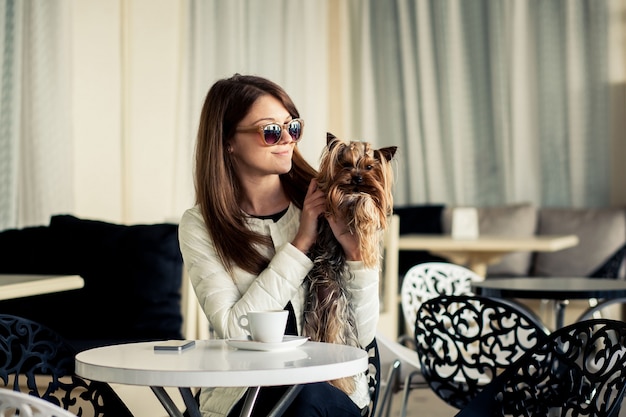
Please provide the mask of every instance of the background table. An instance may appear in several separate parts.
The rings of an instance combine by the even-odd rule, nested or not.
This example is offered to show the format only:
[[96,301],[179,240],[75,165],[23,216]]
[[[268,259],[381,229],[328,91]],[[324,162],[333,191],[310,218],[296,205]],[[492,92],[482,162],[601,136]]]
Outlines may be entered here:
[[0,274],[0,300],[5,300],[30,296],[82,288],[84,285],[84,279],[78,275],[42,275]]
[[626,281],[610,279],[571,277],[551,277],[547,278],[535,277],[491,279],[480,282],[472,282],[472,289],[476,294],[489,297],[510,298],[545,299],[555,300],[555,329],[563,326],[565,309],[570,299],[601,299],[609,303],[611,299],[626,297]]
[[425,250],[448,259],[454,263],[467,266],[479,275],[485,277],[488,264],[496,263],[506,254],[518,251],[523,252],[530,251],[553,252],[575,246],[580,241],[576,235],[542,235],[530,237],[498,236],[492,236],[482,235],[475,239],[456,239],[449,235],[429,235],[407,234],[399,236],[398,250]]
[[260,386],[294,385],[331,380],[364,372],[368,367],[368,354],[364,350],[344,345],[313,342],[307,342],[302,346],[287,350],[271,352],[239,350],[229,347],[224,340],[196,341],[196,346],[181,353],[161,352],[155,353],[153,349],[156,342],[133,343],[96,348],[81,352],[76,357],[76,373],[84,378],[112,383],[150,386],[171,416],[182,416],[162,387],[179,387],[187,408],[197,412],[197,408],[189,387],[255,387],[248,396],[250,400],[244,411],[251,408]]

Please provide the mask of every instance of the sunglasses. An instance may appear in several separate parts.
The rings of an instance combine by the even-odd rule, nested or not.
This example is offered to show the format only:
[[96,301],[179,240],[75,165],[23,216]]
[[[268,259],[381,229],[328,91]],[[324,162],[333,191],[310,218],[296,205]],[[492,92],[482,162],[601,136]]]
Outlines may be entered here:
[[301,138],[304,124],[304,120],[297,118],[283,124],[277,123],[273,123],[245,128],[237,128],[236,131],[243,133],[250,133],[259,132],[266,145],[271,146],[277,145],[280,141],[283,129],[286,129],[291,137],[293,142],[299,142]]

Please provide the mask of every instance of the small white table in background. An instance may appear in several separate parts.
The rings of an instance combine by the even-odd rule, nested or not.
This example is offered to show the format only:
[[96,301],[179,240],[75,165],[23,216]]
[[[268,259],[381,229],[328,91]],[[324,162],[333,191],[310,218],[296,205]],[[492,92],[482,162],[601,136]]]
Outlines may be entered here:
[[195,387],[252,387],[248,392],[242,415],[250,414],[260,386],[274,386],[293,385],[287,393],[287,401],[291,400],[300,384],[332,380],[358,374],[368,369],[368,353],[364,350],[344,345],[315,342],[307,342],[293,349],[278,351],[260,351],[238,350],[228,346],[224,340],[196,340],[196,347],[180,352],[154,352],[153,348],[156,342],[142,342],[100,347],[80,352],[76,357],[76,374],[87,379],[112,383],[147,386],[151,388],[171,417],[182,417],[181,413],[163,387],[178,387],[191,416],[200,416],[190,388]]
[[466,265],[480,276],[485,277],[488,265],[499,262],[503,256],[513,252],[553,252],[576,246],[579,242],[577,235],[539,235],[531,237],[499,236],[492,236],[482,235],[474,239],[456,239],[449,235],[426,235],[406,234],[399,237],[398,250],[426,250],[432,253],[443,257],[458,265]]
[[83,288],[84,284],[83,278],[78,275],[48,275],[18,274],[0,274],[0,300],[5,300],[31,296]]

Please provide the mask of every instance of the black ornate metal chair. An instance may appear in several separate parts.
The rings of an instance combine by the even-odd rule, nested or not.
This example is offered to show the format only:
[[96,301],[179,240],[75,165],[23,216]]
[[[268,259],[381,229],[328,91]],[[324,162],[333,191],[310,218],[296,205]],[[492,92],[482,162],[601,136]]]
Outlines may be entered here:
[[489,383],[526,352],[547,337],[548,331],[544,324],[531,312],[511,302],[472,295],[443,295],[424,302],[417,313],[415,328],[416,348],[420,362],[422,375],[436,395],[450,405],[460,409],[464,407]]
[[481,391],[457,416],[462,417],[521,416],[529,417],[560,416],[618,417],[626,388],[626,323],[607,319],[596,319],[578,322],[558,330],[525,354]]
[[377,407],[380,390],[381,377],[380,360],[379,347],[376,338],[364,349],[368,352],[368,362],[369,364],[367,372],[368,381],[370,396],[369,412],[368,416],[373,417],[378,414],[377,411]]
[[[398,341],[380,340],[383,352],[391,351],[394,358],[385,381],[380,413],[388,417],[391,412],[393,394],[398,391],[403,391],[404,400],[401,407],[400,415],[405,417],[408,398],[410,391],[417,388],[428,388],[426,382],[419,372],[420,365],[415,350],[413,328],[418,309],[424,301],[438,296],[442,294],[456,295],[461,294],[471,294],[471,282],[483,279],[481,277],[466,267],[446,262],[431,261],[417,264],[408,269],[402,280],[401,293],[401,303],[403,319],[406,324],[407,332],[399,336]],[[413,356],[409,355],[409,351],[413,351]]]
[[84,379],[74,374],[75,364],[74,359],[76,352],[73,347],[58,334],[49,328],[33,321],[16,316],[0,314],[0,386],[15,391],[24,392],[32,396],[38,397],[82,417],[90,416],[133,417],[131,412],[108,384]]
[[443,294],[451,295],[472,294],[471,285],[472,281],[479,281],[484,279],[471,270],[459,265],[443,262],[426,262],[414,266],[409,269],[403,278],[401,289],[401,304],[404,321],[409,328],[407,335],[411,344],[414,336],[412,332],[418,310],[425,301]]

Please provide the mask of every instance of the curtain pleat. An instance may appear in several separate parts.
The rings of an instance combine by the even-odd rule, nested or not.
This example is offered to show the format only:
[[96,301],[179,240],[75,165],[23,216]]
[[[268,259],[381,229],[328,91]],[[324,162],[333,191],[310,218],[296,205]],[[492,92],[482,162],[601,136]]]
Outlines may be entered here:
[[2,110],[2,126],[0,136],[0,184],[0,229],[43,224],[47,224],[51,214],[72,212],[73,206],[73,173],[71,109],[71,72],[68,65],[70,61],[69,6],[65,0],[53,0],[42,2],[31,0],[17,1],[5,0],[0,3],[3,17],[2,60],[2,89],[0,103]]
[[304,0],[269,0],[261,2],[254,0],[189,0],[185,16],[188,30],[184,37],[179,93],[181,106],[177,115],[178,137],[174,186],[176,199],[173,203],[173,213],[181,213],[193,203],[193,152],[201,107],[210,86],[219,79],[229,77],[236,73],[260,75],[268,78],[282,86],[293,99],[306,123],[305,137],[298,145],[306,159],[316,167],[326,139],[328,90],[327,61],[327,7],[325,2],[312,2]]
[[623,62],[624,46],[609,48],[609,34],[618,20],[608,18],[609,10],[615,8],[614,2],[562,1],[468,1],[452,0],[430,1],[397,0],[392,3],[367,2],[380,18],[371,21],[372,50],[377,109],[373,114],[379,119],[379,140],[386,144],[397,143],[400,147],[400,167],[395,196],[397,204],[440,203],[451,205],[496,205],[523,202],[544,206],[567,206],[588,207],[609,205],[611,200],[611,114],[620,113],[609,107],[611,88],[608,72],[610,62]]
[[0,87],[0,230],[15,226],[18,219],[17,205],[18,197],[18,169],[17,158],[19,146],[19,122],[21,102],[21,45],[22,37],[20,31],[22,8],[13,1],[2,1],[0,5],[0,43],[2,50],[0,57],[0,68],[1,72]]

